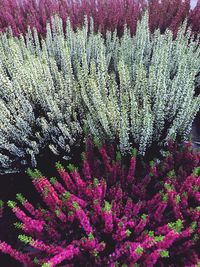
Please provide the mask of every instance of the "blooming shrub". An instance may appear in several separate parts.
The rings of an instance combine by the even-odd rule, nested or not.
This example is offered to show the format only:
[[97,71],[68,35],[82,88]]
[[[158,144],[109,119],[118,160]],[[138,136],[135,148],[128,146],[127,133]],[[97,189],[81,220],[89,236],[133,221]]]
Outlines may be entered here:
[[[23,171],[28,166],[36,166],[37,162],[36,158],[45,148],[49,148],[54,154],[60,154],[68,158],[71,147],[77,145],[82,132],[82,128],[78,119],[75,92],[75,83],[70,64],[70,58],[66,59],[67,53],[63,54],[67,68],[64,73],[60,71],[59,66],[53,58],[46,58],[46,49],[38,55],[33,55],[33,43],[29,40],[30,36],[27,36],[26,48],[24,40],[18,40],[14,38],[3,35],[0,42],[0,55],[1,59],[0,64],[0,122],[1,126],[0,133],[0,174]],[[35,50],[38,52],[38,42]]]
[[22,207],[13,201],[7,201],[10,207],[20,221],[14,225],[26,233],[19,235],[19,239],[28,246],[33,248],[31,252],[25,253],[22,248],[20,252],[0,240],[0,250],[10,255],[17,260],[31,267],[39,265],[44,267],[63,266],[155,266],[156,264],[172,266],[195,266],[200,260],[199,250],[200,224],[200,194],[199,190],[200,182],[200,170],[199,166],[200,154],[193,151],[190,142],[180,147],[170,142],[167,151],[162,151],[163,157],[160,161],[156,160],[146,163],[138,159],[137,152],[134,148],[127,168],[127,158],[122,158],[121,153],[117,152],[114,145],[108,147],[105,143],[101,144],[96,138],[94,147],[92,141],[88,137],[86,151],[83,155],[83,161],[79,171],[72,163],[68,167],[68,172],[59,161],[56,166],[60,179],[54,177],[49,180],[37,170],[28,170],[28,174],[32,177],[34,186],[42,197],[44,204],[36,209],[21,193],[16,196]]
[[[193,120],[200,106],[199,96],[194,96],[195,86],[195,77],[200,69],[199,58],[200,52],[200,48],[197,41],[191,40],[189,47],[189,41],[190,32],[185,36],[185,29],[184,25],[180,28],[176,39],[173,41],[173,32],[167,31],[163,36],[158,30],[152,35],[148,27],[148,17],[146,14],[137,26],[136,36],[132,37],[127,29],[120,41],[118,40],[110,46],[108,57],[103,46],[96,60],[90,63],[87,62],[86,58],[83,58],[77,74],[81,90],[82,97],[85,109],[86,118],[85,123],[89,133],[107,140],[113,140],[117,139],[122,153],[130,151],[131,145],[136,146],[141,154],[145,154],[146,150],[154,143],[161,144],[166,140],[178,138],[187,138],[191,130]],[[110,72],[114,68],[114,73]]]
[[117,30],[119,34],[122,34],[125,23],[128,23],[133,31],[135,31],[137,21],[141,14],[141,12],[145,5],[145,0],[132,0],[128,1],[122,0],[97,1],[91,0],[74,1],[68,0],[59,1],[53,0],[13,0],[0,0],[0,7],[2,6],[0,13],[0,31],[5,31],[7,27],[11,27],[14,33],[17,37],[21,33],[26,33],[28,29],[28,24],[32,28],[36,27],[39,33],[39,34],[46,35],[46,24],[54,14],[59,14],[65,24],[67,16],[70,17],[74,29],[84,24],[84,16],[91,17],[94,19],[95,30],[100,29],[103,34],[105,34],[106,30]]
[[190,40],[190,44],[188,48],[190,32],[185,36],[185,25],[181,27],[175,41],[171,31],[167,31],[165,35],[161,35],[158,31],[152,36],[148,27],[148,15],[146,14],[138,25],[136,35],[132,38],[127,28],[121,40],[116,35],[108,32],[106,42],[100,33],[88,32],[88,23],[81,29],[74,31],[68,21],[67,26],[66,37],[63,31],[62,20],[56,16],[52,18],[52,30],[47,24],[47,37],[40,43],[36,30],[33,36],[30,30],[25,37],[18,38],[5,34],[1,34],[0,39],[0,106],[2,111],[0,117],[1,126],[0,133],[0,161],[1,165],[0,173],[7,173],[21,170],[27,165],[37,166],[36,157],[44,147],[49,147],[54,154],[69,155],[70,148],[79,141],[84,120],[85,128],[93,135],[108,140],[119,140],[120,151],[124,153],[130,152],[132,144],[139,149],[139,153],[144,154],[153,142],[162,144],[166,140],[177,137],[186,138],[191,129],[191,125],[200,105],[200,97],[194,95],[195,77],[200,68],[199,54],[200,48],[197,41]]
[[145,0],[108,0],[104,1],[100,0],[96,1],[92,0],[84,0],[80,1],[68,0],[64,0],[60,1],[52,0],[0,0],[0,31],[5,31],[7,27],[11,27],[15,36],[19,36],[20,33],[26,33],[28,29],[28,24],[32,28],[36,27],[39,33],[39,34],[46,35],[46,24],[55,13],[60,15],[64,23],[69,15],[74,28],[76,28],[84,24],[84,16],[91,17],[94,19],[95,30],[100,29],[103,34],[108,30],[114,31],[116,28],[119,35],[122,35],[125,23],[131,29],[131,33],[135,33],[137,20],[141,15],[142,11],[147,8],[150,14],[150,27],[152,31],[159,27],[162,32],[169,26],[176,34],[178,28],[186,17],[189,16],[189,23],[192,27],[195,33],[199,32],[199,7],[197,7],[193,10],[190,10],[190,0],[182,1],[184,0],[152,0],[148,1],[148,5]]

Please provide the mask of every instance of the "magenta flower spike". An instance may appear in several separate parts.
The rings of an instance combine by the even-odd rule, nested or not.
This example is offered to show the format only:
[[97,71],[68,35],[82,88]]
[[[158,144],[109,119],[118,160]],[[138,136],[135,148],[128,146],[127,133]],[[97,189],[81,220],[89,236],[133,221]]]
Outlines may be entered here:
[[[20,246],[20,251],[1,241],[0,246],[0,251],[29,266],[51,267],[56,266],[83,266],[95,267],[106,266],[178,266],[182,267],[198,266],[199,260],[200,214],[199,188],[200,178],[200,154],[194,151],[188,144],[180,146],[171,142],[167,148],[165,155],[160,161],[155,160],[148,162],[135,154],[130,156],[129,163],[118,153],[114,143],[111,148],[105,143],[95,146],[88,137],[86,151],[84,152],[83,163],[79,164],[79,169],[72,165],[68,165],[69,174],[60,163],[55,164],[59,176],[49,179],[36,170],[27,172],[32,178],[33,184],[44,201],[38,209],[20,194],[16,194],[20,205],[13,201],[7,202],[19,221],[14,224],[18,229],[26,234],[19,235],[19,240],[29,247],[33,247],[33,252],[25,252]],[[84,164],[86,159],[90,172],[86,171]],[[99,168],[95,169],[97,160]]]

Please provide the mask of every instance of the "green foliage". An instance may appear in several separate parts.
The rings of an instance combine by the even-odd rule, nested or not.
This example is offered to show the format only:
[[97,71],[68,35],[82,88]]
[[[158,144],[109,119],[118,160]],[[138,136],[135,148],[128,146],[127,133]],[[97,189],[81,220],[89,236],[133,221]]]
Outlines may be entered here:
[[17,193],[19,194],[16,194],[16,199],[23,204],[25,201],[26,203],[26,199],[21,193]]
[[132,233],[128,228],[126,231],[126,236],[129,237]]
[[63,196],[64,201],[68,200],[71,196],[71,193],[67,191],[65,193],[64,192],[62,196]]
[[161,257],[165,258],[168,257],[169,257],[169,251],[165,250],[162,250],[160,253]]
[[79,210],[80,208],[79,204],[75,201],[73,201],[72,204],[73,204],[73,208],[76,210]]
[[16,202],[12,201],[9,200],[7,203],[8,207],[13,208],[15,208],[17,204]]
[[143,248],[140,246],[138,246],[135,251],[138,255],[141,255],[143,252]]
[[56,177],[51,177],[50,180],[50,182],[54,185],[57,181]]
[[110,203],[108,201],[104,201],[104,206],[102,210],[105,212],[110,212],[111,211],[111,207],[112,207]]
[[66,167],[68,168],[70,172],[74,172],[78,170],[77,169],[73,164],[70,164]]
[[42,177],[42,173],[38,170],[37,169],[31,170],[29,167],[27,170],[27,174],[33,179],[37,179],[41,177]]
[[59,160],[57,163],[56,161],[55,167],[56,165],[56,169],[60,170],[64,170],[64,167],[60,162]]
[[26,244],[31,244],[33,240],[32,237],[31,237],[24,235],[19,235],[18,238],[19,240]]
[[1,209],[4,205],[4,203],[1,199],[0,201],[0,207]]
[[23,223],[17,222],[14,223],[15,228],[20,229],[24,228],[23,227]]
[[184,226],[183,225],[183,221],[179,219],[175,222],[168,223],[168,226],[176,232],[180,233]]

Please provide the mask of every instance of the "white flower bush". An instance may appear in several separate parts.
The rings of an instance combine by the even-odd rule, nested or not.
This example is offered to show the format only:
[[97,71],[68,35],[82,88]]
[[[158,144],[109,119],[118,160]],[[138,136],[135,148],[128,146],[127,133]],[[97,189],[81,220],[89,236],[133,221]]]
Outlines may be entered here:
[[[159,30],[152,35],[149,30],[148,25],[148,17],[146,14],[138,25],[136,35],[132,37],[127,29],[121,40],[116,41],[111,52],[112,55],[111,60],[106,53],[106,49],[102,46],[101,52],[98,56],[97,61],[92,64],[87,64],[86,60],[82,62],[84,71],[80,69],[79,82],[86,112],[86,124],[93,135],[103,138],[108,138],[111,140],[119,140],[120,148],[122,152],[128,152],[133,144],[138,146],[140,153],[144,155],[147,148],[154,142],[161,144],[170,139],[174,139],[177,137],[186,138],[190,132],[193,120],[199,109],[200,103],[200,96],[195,97],[195,77],[200,69],[200,48],[197,41],[190,38],[190,29],[185,36],[186,23],[181,27],[175,40],[174,41],[172,32],[168,30],[164,35],[160,34]],[[89,73],[87,80],[86,77],[85,73]]]
[[0,133],[0,165],[0,173],[8,173],[17,171],[28,165],[36,166],[36,156],[47,146],[56,154],[62,153],[68,157],[71,145],[75,145],[82,131],[80,124],[77,118],[76,103],[73,88],[75,86],[72,73],[65,74],[60,71],[54,59],[49,57],[48,62],[45,56],[45,52],[39,56],[31,54],[28,49],[20,50],[18,41],[11,38],[8,42],[7,50],[3,52],[4,47],[1,45],[0,84],[0,92],[1,96],[0,101],[1,109],[0,122],[1,126]]
[[105,40],[100,33],[94,33],[92,19],[90,23],[90,30],[89,32],[87,19],[84,27],[74,32],[68,20],[66,30],[63,31],[62,21],[58,16],[52,17],[52,28],[47,24],[47,34],[45,39],[39,39],[36,31],[27,33],[26,37],[14,38],[11,32],[4,34],[0,34],[0,146],[0,173],[15,172],[28,165],[36,166],[37,162],[36,158],[43,148],[48,147],[56,154],[65,153],[67,158],[70,151],[70,147],[78,143],[84,125],[91,134],[99,138],[119,141],[120,152],[127,153],[133,144],[138,146],[139,152],[144,155],[146,150],[154,142],[161,144],[167,140],[179,136],[184,139],[190,132],[193,120],[199,108],[200,98],[194,95],[195,76],[200,70],[200,49],[197,42],[190,38],[190,31],[185,35],[185,24],[180,28],[177,38],[173,40],[172,32],[168,31],[163,35],[158,31],[151,35],[148,26],[148,16],[146,13],[143,18],[138,24],[136,35],[132,37],[127,29],[120,40],[115,33],[108,32]]

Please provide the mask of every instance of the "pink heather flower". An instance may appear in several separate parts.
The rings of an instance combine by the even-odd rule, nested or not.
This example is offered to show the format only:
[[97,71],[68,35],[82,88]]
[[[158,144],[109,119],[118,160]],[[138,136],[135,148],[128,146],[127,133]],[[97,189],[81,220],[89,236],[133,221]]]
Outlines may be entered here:
[[156,210],[154,214],[155,221],[156,220],[159,222],[162,220],[163,214],[167,206],[167,203],[165,202],[160,202],[157,209]]
[[64,250],[63,249],[62,247],[54,246],[50,246],[46,245],[41,241],[37,240],[33,240],[31,243],[31,244],[33,247],[42,251],[46,251],[47,253],[54,254],[59,253]]
[[161,240],[157,246],[158,248],[163,249],[168,249],[172,244],[179,236],[179,234],[174,232],[173,230],[169,232],[165,237],[163,241],[162,242]]
[[0,241],[0,251],[1,251],[6,254],[8,254],[15,259],[20,262],[24,264],[26,264],[31,267],[32,266],[34,265],[32,263],[31,260],[28,255],[22,253],[17,251],[17,250],[14,249],[9,245],[4,242]]
[[63,180],[67,188],[67,190],[69,190],[73,193],[77,192],[76,191],[76,188],[74,183],[73,183],[71,178],[69,174],[63,169],[57,169],[60,176]]
[[105,205],[103,209],[103,212],[102,213],[105,226],[105,232],[108,233],[112,232],[113,228],[113,219],[112,215],[111,206],[107,201],[105,201]]
[[[74,256],[78,254],[79,250],[78,248],[74,248],[74,246],[73,245],[69,245],[67,248],[55,256],[50,259],[47,263],[51,267],[57,266],[59,264],[65,260],[69,260],[73,259]],[[44,264],[43,266],[45,266]]]
[[44,200],[49,207],[50,208],[54,210],[56,209],[56,207],[61,205],[61,201],[60,201],[58,196],[55,190],[46,177],[41,177],[37,179],[34,179],[33,183],[40,194],[44,196]]
[[158,249],[154,251],[147,256],[144,262],[145,266],[151,267],[155,266],[155,265],[160,257],[160,250]]
[[189,17],[189,25],[191,25],[193,32],[197,34],[200,30],[199,23],[199,15],[200,11],[199,2],[193,11],[190,8],[190,1],[176,0],[155,0],[147,2],[143,0],[119,0],[96,1],[90,0],[77,1],[73,0],[71,1],[65,0],[61,1],[49,0],[30,0],[0,0],[0,27],[0,31],[5,31],[10,25],[15,36],[19,36],[21,33],[25,34],[28,29],[28,24],[32,30],[35,26],[41,36],[45,36],[46,32],[46,23],[50,21],[50,17],[55,14],[59,14],[63,21],[64,29],[66,25],[66,19],[69,16],[74,29],[83,25],[85,16],[88,18],[92,17],[94,21],[94,29],[96,32],[99,28],[101,32],[105,37],[107,30],[114,31],[115,29],[120,37],[123,33],[125,24],[127,25],[133,35],[135,33],[137,22],[144,10],[148,8],[149,14],[149,28],[153,31],[159,27],[162,33],[168,28],[172,29],[176,35],[178,28],[187,16]]
[[77,202],[73,202],[74,211],[75,215],[79,221],[81,225],[87,234],[92,233],[93,231],[92,227],[91,227],[89,219],[83,210],[78,204]]
[[[15,225],[20,230],[25,232],[29,236],[20,235],[19,239],[27,245],[34,247],[34,253],[24,254],[18,254],[5,243],[0,246],[0,250],[21,261],[31,260],[28,266],[35,265],[34,260],[44,267],[55,266],[77,266],[80,262],[84,266],[90,265],[95,267],[102,266],[133,266],[138,263],[144,266],[165,266],[166,262],[171,266],[178,265],[183,267],[197,265],[199,260],[199,249],[200,221],[200,205],[197,193],[200,179],[200,171],[198,167],[200,155],[187,146],[187,147],[170,144],[170,156],[163,157],[156,165],[156,173],[149,168],[150,164],[144,161],[140,165],[137,157],[138,163],[135,167],[134,178],[130,187],[130,176],[132,172],[133,161],[131,156],[129,162],[116,152],[116,162],[114,158],[113,144],[112,150],[104,144],[105,153],[100,153],[100,147],[96,148],[90,143],[89,154],[94,156],[90,159],[87,150],[86,153],[89,167],[92,174],[91,179],[87,179],[83,170],[83,164],[80,171],[72,169],[72,175],[67,177],[67,184],[63,177],[51,178],[51,185],[38,171],[28,172],[33,178],[33,183],[40,193],[46,208],[41,207],[35,208],[22,196],[18,194],[17,198],[22,205],[24,211],[14,202],[10,201],[9,204],[19,220]],[[57,164],[57,169],[62,170],[62,174],[66,175],[64,168]],[[74,186],[72,190],[68,187],[69,177]],[[114,180],[110,179],[115,168],[116,174]],[[109,159],[110,171],[106,164]],[[98,161],[98,170],[94,163]]]
[[88,162],[86,158],[83,162],[83,170],[84,176],[86,180],[91,180],[92,179],[90,167]]
[[31,231],[35,230],[33,231],[41,232],[43,230],[44,222],[44,221],[35,220],[27,216],[22,210],[15,206],[12,209],[15,214],[17,218],[23,222],[26,228],[26,229],[30,229]]
[[99,150],[99,151],[101,155],[105,166],[105,170],[109,172],[113,171],[112,170],[112,168],[109,161],[110,161],[109,157],[106,150],[105,146],[102,146]]
[[127,202],[126,203],[125,210],[124,208],[124,213],[127,218],[131,217],[131,211],[133,207],[133,202],[131,198],[128,198]]
[[141,219],[140,220],[137,225],[136,225],[134,230],[137,235],[139,235],[144,229],[147,223],[147,220],[149,219],[145,218],[146,219],[143,218]]

